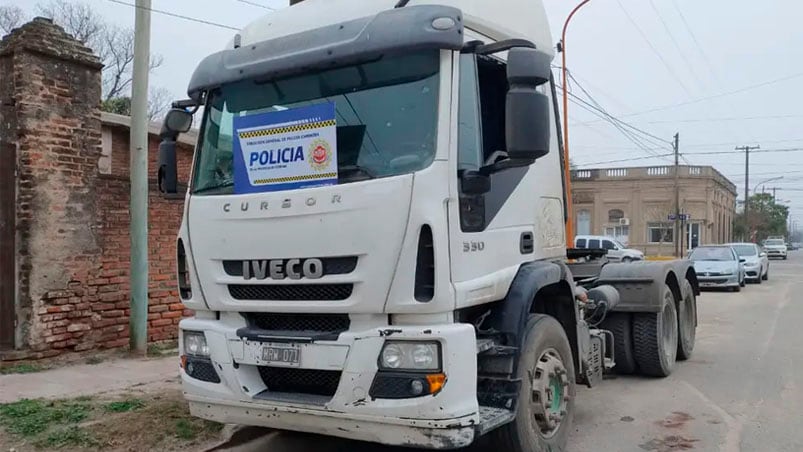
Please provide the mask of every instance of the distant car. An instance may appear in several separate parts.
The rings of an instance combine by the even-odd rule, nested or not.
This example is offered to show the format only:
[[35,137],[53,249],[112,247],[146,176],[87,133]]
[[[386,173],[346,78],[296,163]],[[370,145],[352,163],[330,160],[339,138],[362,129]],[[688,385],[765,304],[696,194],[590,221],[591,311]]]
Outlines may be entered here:
[[639,250],[627,248],[624,244],[610,237],[602,236],[580,235],[575,238],[575,248],[582,249],[603,249],[607,250],[607,257],[612,261],[627,262],[640,261],[644,259],[644,254]]
[[787,261],[787,252],[788,250],[784,240],[782,239],[767,239],[764,243],[764,250],[767,254],[769,258],[780,258]]
[[692,251],[689,257],[693,264],[701,288],[726,288],[738,292],[745,286],[745,268],[742,260],[731,246],[723,245],[709,245],[698,247]]
[[769,260],[767,255],[758,245],[751,243],[734,243],[729,244],[736,252],[739,257],[745,261],[743,264],[745,269],[746,278],[751,281],[759,284],[763,281],[768,280],[769,274]]
[[791,251],[796,251],[800,249],[801,245],[799,242],[791,242],[790,246],[787,248]]

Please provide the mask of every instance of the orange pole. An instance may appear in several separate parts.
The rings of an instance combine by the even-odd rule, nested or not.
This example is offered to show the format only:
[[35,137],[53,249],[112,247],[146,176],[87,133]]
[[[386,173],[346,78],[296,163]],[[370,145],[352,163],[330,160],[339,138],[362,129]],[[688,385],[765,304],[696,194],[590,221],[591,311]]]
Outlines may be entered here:
[[591,0],[583,0],[580,4],[573,9],[567,18],[563,28],[561,41],[562,59],[562,78],[563,94],[564,156],[564,175],[566,190],[566,208],[568,220],[566,224],[566,238],[567,244],[572,244],[568,247],[573,247],[574,235],[574,227],[573,204],[571,184],[571,177],[569,155],[568,93],[566,55],[567,48],[566,43],[566,34],[569,23],[576,12]]

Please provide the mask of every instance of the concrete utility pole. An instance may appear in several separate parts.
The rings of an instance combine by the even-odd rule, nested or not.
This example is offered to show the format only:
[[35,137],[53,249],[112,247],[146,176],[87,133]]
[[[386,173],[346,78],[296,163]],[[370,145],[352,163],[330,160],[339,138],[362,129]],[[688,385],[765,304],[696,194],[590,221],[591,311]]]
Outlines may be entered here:
[[682,227],[680,205],[679,160],[680,155],[679,152],[679,132],[674,135],[673,147],[675,162],[675,166],[674,170],[675,176],[675,237],[675,253],[676,257],[681,258],[682,256]]
[[147,344],[148,289],[149,282],[148,269],[148,125],[147,110],[150,43],[151,0],[136,0],[135,34],[131,106],[130,153],[130,237],[131,245],[130,268],[130,348],[132,353],[142,355],[146,354]]
[[741,147],[736,147],[735,150],[740,151],[745,151],[745,190],[744,211],[744,215],[745,227],[747,235],[748,240],[750,236],[749,207],[749,154],[751,150],[756,150],[760,149],[760,146],[743,146]]

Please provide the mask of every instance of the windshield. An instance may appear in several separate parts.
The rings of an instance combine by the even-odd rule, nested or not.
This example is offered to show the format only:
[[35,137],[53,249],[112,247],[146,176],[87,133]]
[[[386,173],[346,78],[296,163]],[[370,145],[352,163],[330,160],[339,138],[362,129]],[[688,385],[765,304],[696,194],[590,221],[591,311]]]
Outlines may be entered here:
[[720,248],[722,247],[715,248],[698,248],[693,251],[690,257],[692,261],[733,261],[734,259],[730,248]]
[[337,143],[338,184],[408,173],[426,168],[434,161],[437,133],[436,127],[439,91],[439,51],[429,51],[409,55],[267,82],[243,81],[210,92],[201,133],[201,143],[196,160],[193,188],[195,194],[232,194],[234,189],[233,135],[234,118],[327,103],[335,103]]
[[613,240],[613,242],[618,248],[622,249],[626,249],[627,247],[623,244],[620,242],[616,240]]
[[733,248],[739,256],[753,256],[757,255],[755,246],[751,245],[734,245]]
[[781,246],[785,245],[785,242],[782,240],[778,240],[774,239],[772,240],[768,240],[765,242],[765,246]]

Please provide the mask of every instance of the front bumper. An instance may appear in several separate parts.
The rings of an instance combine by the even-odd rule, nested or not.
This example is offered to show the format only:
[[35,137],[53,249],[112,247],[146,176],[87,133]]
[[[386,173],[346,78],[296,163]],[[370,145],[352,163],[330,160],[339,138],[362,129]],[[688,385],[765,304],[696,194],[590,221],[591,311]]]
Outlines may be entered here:
[[787,251],[779,250],[767,250],[767,257],[770,258],[783,258],[787,257]]
[[[261,371],[268,367],[260,362],[260,344],[246,341],[237,336],[237,329],[244,326],[240,315],[223,313],[220,320],[184,319],[180,325],[181,332],[187,330],[204,332],[210,351],[212,365],[219,377],[220,383],[205,382],[192,377],[182,369],[181,373],[184,393],[193,415],[218,422],[257,426],[342,437],[385,444],[438,449],[452,449],[470,445],[474,440],[476,427],[480,421],[476,390],[476,341],[472,325],[457,324],[407,327],[367,327],[371,322],[352,321],[352,330],[340,334],[336,340],[301,343],[300,368],[313,371],[335,372],[339,377],[334,394],[326,397],[291,392],[274,393],[270,391]],[[386,337],[393,340],[415,340],[438,341],[442,349],[442,370],[448,379],[442,390],[436,394],[417,398],[393,399],[373,399],[369,393],[378,370],[378,358]]]
[[762,274],[762,264],[757,264],[754,266],[745,266],[745,270],[746,278],[753,280],[757,280],[761,278]]
[[697,276],[698,281],[701,288],[727,288],[740,286],[739,276],[735,274],[733,275],[710,275],[703,273],[698,273]]

